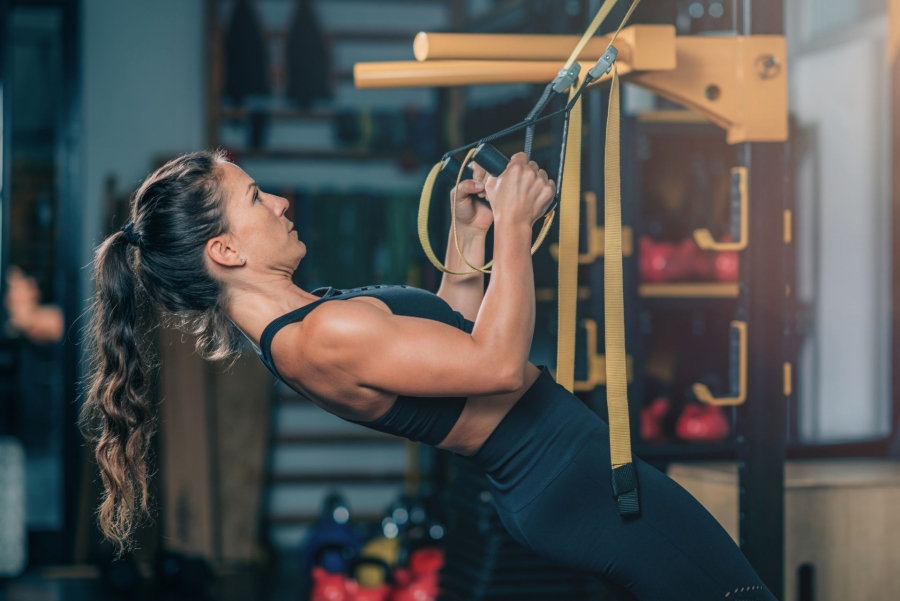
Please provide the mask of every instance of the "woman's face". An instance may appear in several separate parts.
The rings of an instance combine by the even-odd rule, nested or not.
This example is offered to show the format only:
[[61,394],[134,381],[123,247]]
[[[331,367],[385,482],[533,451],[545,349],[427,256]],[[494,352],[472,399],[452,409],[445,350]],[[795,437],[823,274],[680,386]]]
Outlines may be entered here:
[[215,260],[221,263],[219,256],[227,257],[230,265],[244,265],[257,269],[293,272],[306,253],[306,245],[299,239],[293,223],[284,216],[290,204],[286,199],[261,191],[253,180],[238,166],[227,162],[220,165],[224,172],[223,183],[225,190],[226,215],[230,232],[220,237],[226,241],[219,245],[212,244],[210,251]]

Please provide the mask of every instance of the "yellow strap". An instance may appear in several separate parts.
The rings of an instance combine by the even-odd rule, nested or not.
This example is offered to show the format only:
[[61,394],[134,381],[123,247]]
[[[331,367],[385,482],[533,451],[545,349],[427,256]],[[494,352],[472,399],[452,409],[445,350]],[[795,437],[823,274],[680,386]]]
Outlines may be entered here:
[[[457,251],[465,263],[475,271],[455,272],[447,269],[433,251],[428,234],[428,218],[434,185],[443,165],[442,163],[436,163],[428,174],[421,194],[418,215],[418,233],[420,242],[430,262],[440,271],[453,275],[464,275],[477,272],[488,273],[492,261],[481,267],[472,265],[461,252],[456,234],[455,215],[455,201],[451,207],[451,219]],[[570,68],[586,45],[619,0],[606,0],[603,4],[564,65],[564,69]],[[532,247],[531,254],[533,255],[541,245],[548,234],[556,211],[552,211],[546,215],[541,231]],[[627,22],[639,0],[635,0],[613,37],[613,41]],[[579,134],[574,141],[578,147],[579,159],[578,169],[580,175],[580,165],[581,127],[580,122],[576,130]],[[471,157],[467,157],[462,166],[456,185],[458,189],[461,174]],[[574,348],[574,311],[572,313],[573,346]],[[579,121],[581,112],[580,99],[578,103]],[[566,172],[571,167],[571,163],[566,163]],[[572,92],[576,86],[570,87],[570,99]],[[577,255],[577,227],[576,229],[576,257]],[[574,382],[574,367],[572,368],[572,381]],[[569,136],[571,136],[572,126],[570,122]],[[572,365],[574,366],[574,353],[573,349]],[[571,391],[573,384],[566,387]],[[577,202],[574,211],[578,212]],[[579,191],[580,196],[580,181],[578,181]]]
[[618,70],[614,62],[607,123],[605,169],[605,201],[604,286],[606,377],[612,468],[632,462],[627,389],[624,313],[621,217],[620,130],[620,107]]
[[567,71],[577,59],[590,39],[594,35],[617,2],[619,0],[606,0],[597,13],[582,37],[566,62],[563,68]]
[[[433,166],[426,179],[421,193],[417,220],[419,240],[426,255],[432,264],[440,271],[453,275],[464,275],[480,271],[484,273],[492,273],[488,268],[492,263],[492,260],[482,267],[473,266],[464,256],[460,248],[457,236],[455,213],[455,193],[451,198],[451,226],[457,251],[465,263],[476,271],[459,272],[451,271],[444,266],[435,254],[431,245],[428,230],[428,220],[432,195],[435,182],[444,163],[440,162]],[[531,249],[531,255],[535,253],[542,244],[548,234],[555,216],[555,210],[546,215],[540,232]],[[469,152],[464,160],[456,181],[456,189],[458,189],[462,174],[474,151],[474,149]]]
[[[624,325],[624,302],[622,270],[620,151],[620,107],[618,70],[614,63],[607,126],[605,169],[605,231],[604,282],[607,388],[612,466],[614,470],[632,462],[627,392]],[[568,125],[563,185],[560,200],[559,284],[558,289],[558,352],[556,381],[572,392],[574,386],[574,363],[578,260],[579,214],[581,166],[582,108],[580,97],[571,110]],[[433,186],[443,164],[439,163],[432,168],[423,187],[418,216],[419,237],[428,258],[441,271],[456,275],[474,272],[453,272],[446,269],[434,254],[428,236],[427,222]],[[570,67],[618,0],[606,0],[565,65],[566,70]],[[546,235],[555,213],[546,215],[541,234],[531,249],[533,255]],[[635,0],[613,36],[613,41],[627,22],[640,0]],[[452,226],[456,240],[455,200],[451,200]],[[471,265],[460,252],[460,256],[472,269],[485,272],[489,264],[481,268]],[[578,87],[577,83],[570,88],[570,100]],[[463,163],[463,169],[472,156],[471,151]],[[635,512],[637,499],[635,490],[633,499]],[[457,181],[457,190],[462,172],[461,168]],[[625,512],[620,498],[620,511]]]
[[[577,301],[577,287],[580,222],[582,106],[580,97],[570,114],[567,138],[563,186],[560,203],[560,218],[558,300],[558,337],[556,381],[571,392],[574,388],[574,365]],[[618,80],[614,62],[614,88],[611,93],[615,95],[615,118],[613,119],[613,103],[611,99],[608,119],[615,121],[615,130],[607,133],[606,171],[612,169],[611,160],[615,161],[615,203],[619,208],[615,243],[618,250],[618,304],[622,307],[621,222],[619,171],[619,145]],[[617,1],[608,0],[602,6],[566,64],[566,69],[573,63]],[[624,309],[617,313],[622,334],[621,350],[622,360],[621,382],[612,384],[612,388],[626,388],[624,341]],[[629,19],[640,0],[634,0],[613,36],[614,41]],[[610,289],[605,285],[607,340],[609,345]],[[628,428],[627,395],[623,392],[625,422],[617,424],[616,429]],[[610,376],[619,378],[618,368],[611,369],[607,358],[607,388],[611,386]],[[626,451],[630,461],[630,434],[623,442],[617,443],[618,448]],[[606,180],[607,189],[606,202],[610,202],[610,180]],[[579,86],[577,81],[570,89],[570,99]],[[611,137],[614,137],[615,155],[610,154]],[[609,255],[605,255],[605,270],[609,269]],[[608,233],[606,239],[607,249],[611,241]],[[613,413],[610,412],[610,425],[612,430]]]
[[[560,195],[560,216],[558,270],[558,325],[556,381],[571,392],[574,388],[574,364],[576,323],[578,263],[580,219],[582,120],[582,105],[580,97],[570,112],[566,143],[566,148],[562,187]],[[578,87],[578,81],[570,89],[570,99]]]

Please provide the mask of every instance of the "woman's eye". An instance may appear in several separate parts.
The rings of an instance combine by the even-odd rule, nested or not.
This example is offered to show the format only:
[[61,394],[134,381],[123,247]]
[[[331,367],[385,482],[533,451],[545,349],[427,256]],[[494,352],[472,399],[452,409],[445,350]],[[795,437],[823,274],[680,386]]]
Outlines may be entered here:
[[257,190],[254,197],[254,201],[257,202],[261,199],[260,198],[259,191]]

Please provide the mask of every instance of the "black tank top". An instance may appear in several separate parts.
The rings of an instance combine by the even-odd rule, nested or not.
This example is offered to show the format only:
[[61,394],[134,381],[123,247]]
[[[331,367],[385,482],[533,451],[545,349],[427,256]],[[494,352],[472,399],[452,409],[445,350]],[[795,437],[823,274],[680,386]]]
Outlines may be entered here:
[[[300,321],[315,308],[324,302],[332,300],[341,300],[361,296],[375,297],[383,301],[393,314],[431,319],[445,323],[471,334],[474,323],[465,319],[461,313],[452,309],[448,303],[433,293],[417,288],[399,285],[377,285],[345,290],[341,290],[331,287],[315,289],[311,293],[321,298],[299,309],[290,312],[272,321],[264,330],[260,339],[260,349],[255,349],[261,360],[274,375],[284,382],[273,363],[271,352],[271,343],[276,333],[288,324]],[[366,422],[347,420],[379,431],[436,446],[445,438],[455,424],[463,410],[466,401],[466,397],[414,397],[401,395],[386,413],[378,420]]]

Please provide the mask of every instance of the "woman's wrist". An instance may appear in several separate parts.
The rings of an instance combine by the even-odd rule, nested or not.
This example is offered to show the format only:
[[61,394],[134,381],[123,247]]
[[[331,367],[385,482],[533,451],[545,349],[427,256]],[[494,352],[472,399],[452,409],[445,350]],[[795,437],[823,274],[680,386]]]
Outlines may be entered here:
[[464,225],[457,223],[456,228],[458,238],[461,244],[464,240],[476,242],[485,240],[487,236],[488,230],[484,230]]
[[455,241],[452,229],[449,234],[447,250],[445,260],[445,266],[451,271],[457,272],[461,275],[445,273],[442,279],[442,283],[460,283],[472,280],[483,282],[483,273],[473,269],[460,257],[460,251],[471,265],[482,266],[485,261],[485,251],[487,231],[457,224]]
[[506,219],[496,220],[496,218],[494,223],[495,233],[495,241],[499,233],[503,232],[502,236],[507,237],[511,235],[521,235],[529,237],[533,234],[533,225],[529,225],[526,221],[514,219]]

